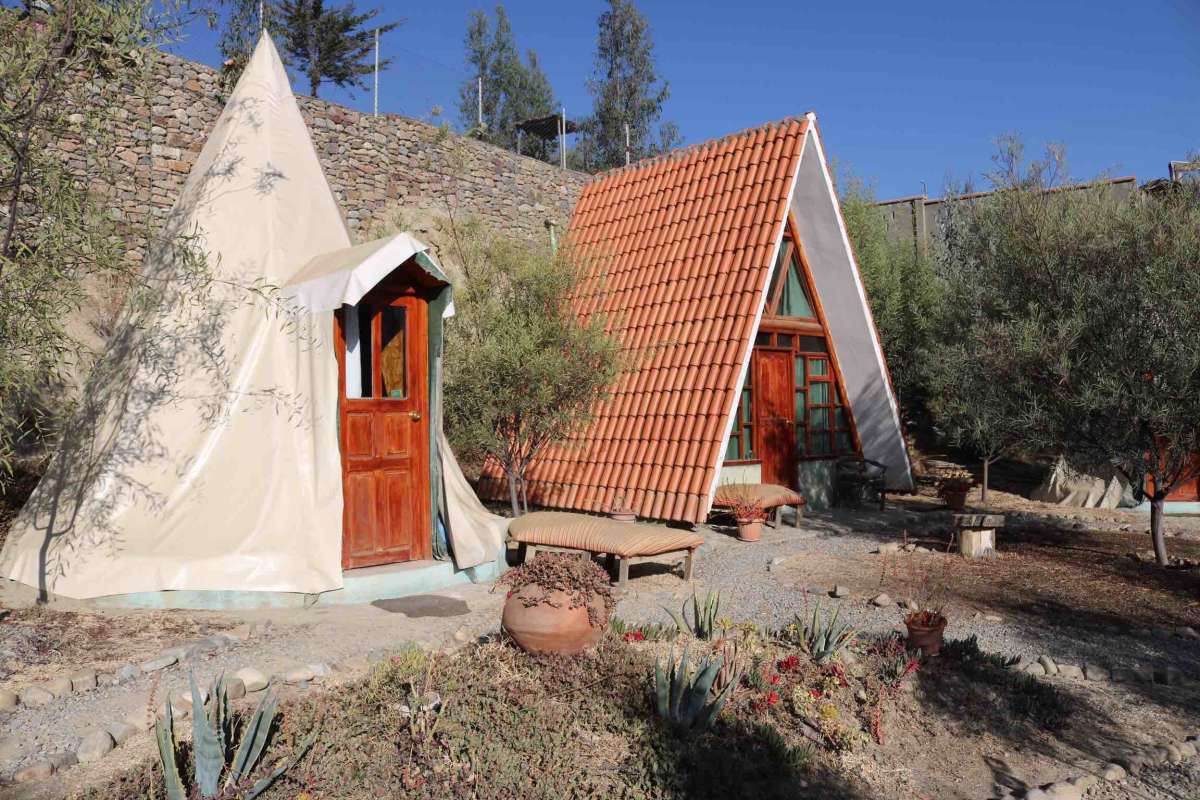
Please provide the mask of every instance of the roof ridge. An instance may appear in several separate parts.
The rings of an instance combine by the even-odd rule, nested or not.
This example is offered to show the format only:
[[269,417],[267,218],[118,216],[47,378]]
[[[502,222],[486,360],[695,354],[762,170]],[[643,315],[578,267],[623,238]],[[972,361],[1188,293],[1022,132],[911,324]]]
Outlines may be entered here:
[[770,121],[712,139],[684,146],[619,166],[594,174],[588,182],[589,185],[600,181],[649,168],[658,164],[683,159],[708,146],[723,144],[767,130],[773,130],[794,123],[808,123],[810,111],[797,115],[790,115],[781,119]]

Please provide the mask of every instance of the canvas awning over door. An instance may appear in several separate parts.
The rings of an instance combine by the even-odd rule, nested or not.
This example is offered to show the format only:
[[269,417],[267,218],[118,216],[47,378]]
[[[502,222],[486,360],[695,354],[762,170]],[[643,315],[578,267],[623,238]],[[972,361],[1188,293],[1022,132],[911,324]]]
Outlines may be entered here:
[[[314,312],[338,310],[342,305],[355,305],[374,287],[396,268],[415,257],[416,264],[437,284],[449,285],[449,280],[429,254],[428,247],[407,233],[400,233],[314,257],[283,287],[282,295],[295,304]],[[453,305],[448,305],[444,316],[453,316]]]

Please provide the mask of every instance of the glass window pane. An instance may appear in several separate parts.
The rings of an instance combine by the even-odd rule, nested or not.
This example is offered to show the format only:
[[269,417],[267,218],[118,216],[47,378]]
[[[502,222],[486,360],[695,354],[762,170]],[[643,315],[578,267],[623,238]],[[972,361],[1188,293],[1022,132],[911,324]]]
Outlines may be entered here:
[[844,408],[838,407],[835,412],[835,429],[844,430],[848,427],[846,421],[846,417]]
[[742,450],[744,459],[754,459],[752,428],[753,427],[748,425],[743,428],[743,446]]
[[741,414],[741,421],[748,424],[751,420],[752,407],[751,402],[751,392],[747,389],[743,391],[740,404]]
[[824,376],[828,374],[828,364],[827,360],[819,358],[808,358],[808,364],[809,374],[815,376]]
[[835,434],[836,446],[838,452],[845,452],[853,449],[850,434],[846,431],[840,431]]
[[756,335],[755,342],[755,346],[771,346],[771,336],[773,335],[768,332],[760,332]]
[[814,408],[809,410],[809,423],[814,433],[827,431],[829,427],[828,409],[820,408]]
[[827,345],[824,337],[812,336],[801,336],[799,339],[799,350],[802,352],[827,353]]
[[796,433],[796,444],[797,452],[800,456],[806,454],[806,429],[804,425],[797,425],[795,429]]
[[830,453],[831,449],[829,437],[827,433],[814,431],[812,439],[812,455],[825,455]]
[[724,458],[727,460],[739,460],[740,456],[739,451],[740,440],[738,430],[735,428],[728,440]]
[[405,308],[387,307],[381,310],[380,366],[382,393],[383,397],[397,399],[407,398],[407,347],[406,312]]
[[359,306],[343,306],[343,332],[345,347],[345,396],[352,399],[372,397],[371,343],[370,326],[371,316],[368,309],[363,308],[361,315]]
[[796,387],[803,387],[805,383],[804,361],[806,360],[802,357],[796,357],[794,361],[794,378]]
[[776,334],[776,343],[778,347],[782,347],[791,348],[794,340],[794,336],[790,334],[784,334]]
[[789,267],[780,302],[780,314],[787,316],[809,318],[815,317],[810,299],[800,273],[800,267],[797,255],[793,254]]
[[809,387],[810,404],[815,405],[822,405],[829,403],[829,384],[825,382],[813,382]]
[[797,391],[795,394],[795,420],[803,420],[805,417],[805,400],[806,396],[804,391]]

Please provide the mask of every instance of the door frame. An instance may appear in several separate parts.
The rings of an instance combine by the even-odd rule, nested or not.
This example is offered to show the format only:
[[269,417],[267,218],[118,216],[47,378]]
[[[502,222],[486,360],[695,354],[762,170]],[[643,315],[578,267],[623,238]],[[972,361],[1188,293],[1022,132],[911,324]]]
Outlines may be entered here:
[[[393,272],[361,298],[357,306],[392,306],[406,300],[418,300],[422,309],[421,320],[412,320],[408,328],[408,336],[419,338],[418,346],[409,346],[407,355],[410,398],[416,403],[420,429],[414,443],[413,467],[424,478],[418,483],[419,501],[408,559],[398,559],[387,556],[351,558],[347,533],[350,509],[346,499],[346,485],[350,472],[344,438],[346,413],[358,398],[348,398],[346,392],[346,347],[344,329],[344,306],[334,312],[334,341],[338,370],[338,400],[337,433],[341,470],[343,505],[342,534],[342,570],[432,559],[432,501],[430,451],[430,421],[429,304],[435,293],[418,285],[406,277],[402,267]],[[370,338],[373,397],[363,401],[374,404],[387,400],[379,395],[380,351],[375,329],[381,324],[376,316],[372,321]],[[376,497],[376,514],[386,498]]]

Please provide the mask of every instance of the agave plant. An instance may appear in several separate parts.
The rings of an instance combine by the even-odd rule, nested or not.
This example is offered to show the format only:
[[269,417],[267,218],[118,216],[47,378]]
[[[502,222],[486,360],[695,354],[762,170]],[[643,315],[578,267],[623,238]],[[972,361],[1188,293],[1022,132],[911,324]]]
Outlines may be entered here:
[[711,640],[718,627],[720,600],[719,592],[709,591],[702,603],[694,591],[691,599],[692,611],[692,620],[688,621],[687,614],[688,602],[684,601],[680,613],[664,608],[671,616],[680,631],[690,630],[696,638],[704,640]]
[[820,664],[838,655],[842,649],[854,641],[858,634],[857,628],[848,623],[838,624],[840,609],[836,609],[828,616],[822,614],[819,602],[814,609],[810,621],[798,615],[790,627],[801,648],[812,658],[815,663]]
[[[267,690],[241,732],[241,739],[236,748],[232,748],[234,719],[230,712],[227,690],[223,676],[213,683],[207,708],[192,674],[190,681],[193,708],[192,743],[195,789],[201,798],[216,798],[237,788],[248,780],[265,751],[279,704],[273,692]],[[186,800],[192,795],[184,785],[178,766],[171,705],[167,702],[164,717],[156,722],[156,735],[166,792],[168,800]],[[315,729],[296,751],[290,759],[253,783],[241,796],[245,800],[254,800],[303,757],[316,739]]]
[[680,659],[677,663],[672,652],[666,666],[660,658],[655,667],[655,690],[656,708],[659,715],[674,726],[682,730],[705,727],[710,724],[724,705],[738,681],[735,676],[716,697],[709,701],[709,694],[722,666],[723,660],[720,656],[702,658],[694,673],[689,668],[687,646]]

